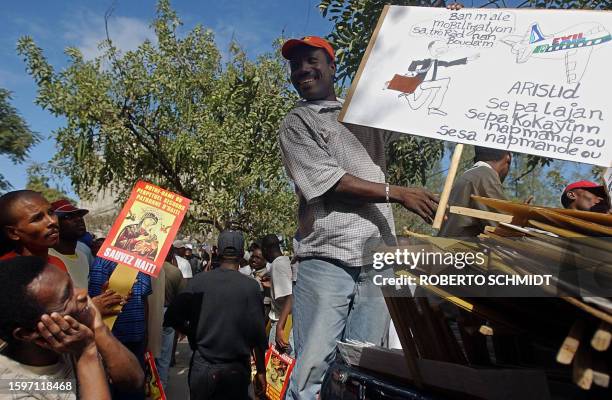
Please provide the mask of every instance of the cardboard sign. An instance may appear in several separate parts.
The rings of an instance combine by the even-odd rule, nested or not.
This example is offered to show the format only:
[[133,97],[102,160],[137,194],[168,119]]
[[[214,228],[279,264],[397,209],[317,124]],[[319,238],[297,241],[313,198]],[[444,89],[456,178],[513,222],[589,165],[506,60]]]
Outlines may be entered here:
[[166,396],[156,367],[155,360],[151,351],[147,350],[145,354],[145,390],[147,399],[154,400],[166,400]]
[[454,11],[438,8],[386,6],[350,90],[339,119],[343,122],[438,139],[609,167],[612,163],[612,106],[608,98],[612,85],[612,79],[608,79],[609,61],[612,57],[612,13],[578,10],[465,9]]
[[266,396],[271,400],[279,400],[284,399],[284,396],[289,384],[289,379],[295,363],[295,359],[283,353],[277,351],[273,344],[266,353],[266,379],[267,383],[266,390]]
[[139,181],[135,186],[99,251],[98,256],[136,269],[153,277],[157,277],[170,247],[176,235],[190,203],[189,199],[146,182]]

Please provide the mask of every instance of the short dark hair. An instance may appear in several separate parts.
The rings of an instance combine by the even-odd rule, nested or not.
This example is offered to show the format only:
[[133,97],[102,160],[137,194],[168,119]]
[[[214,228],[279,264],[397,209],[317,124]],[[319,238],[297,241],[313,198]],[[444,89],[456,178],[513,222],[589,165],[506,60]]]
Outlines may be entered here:
[[36,196],[42,196],[42,194],[38,192],[30,190],[18,190],[5,193],[0,198],[0,255],[3,255],[15,249],[15,243],[6,236],[6,227],[15,223],[16,222],[13,214],[9,211],[17,201],[23,198],[30,198]]
[[278,238],[275,234],[268,234],[261,239],[262,246],[262,250],[265,249],[276,249],[280,250],[280,242]]
[[18,327],[34,330],[42,314],[46,312],[37,302],[28,290],[28,286],[36,277],[40,275],[47,265],[46,261],[39,257],[29,256],[18,256],[5,261],[0,262],[0,292],[3,296],[2,305],[0,308],[0,337],[8,343],[14,343],[13,332]]
[[490,148],[485,147],[475,146],[475,153],[474,160],[475,162],[482,161],[498,161],[502,159],[507,155],[511,154],[509,151]]
[[573,191],[574,190],[569,190],[569,191],[562,193],[561,200],[561,202],[564,208],[568,208],[573,201],[574,200],[569,199],[568,194],[568,193]]

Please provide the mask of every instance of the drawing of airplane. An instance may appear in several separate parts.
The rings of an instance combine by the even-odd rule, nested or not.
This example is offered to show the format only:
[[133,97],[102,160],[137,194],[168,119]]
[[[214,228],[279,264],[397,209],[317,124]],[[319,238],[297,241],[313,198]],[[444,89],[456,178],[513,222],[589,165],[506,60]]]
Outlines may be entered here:
[[523,36],[517,35],[511,35],[502,39],[503,43],[511,46],[511,52],[516,55],[516,63],[526,63],[530,58],[553,59],[563,59],[566,71],[567,83],[576,83],[581,80],[587,68],[592,51],[595,47],[609,42],[612,38],[609,31],[600,23],[591,22],[578,24],[551,35],[543,35],[538,23],[533,23]]

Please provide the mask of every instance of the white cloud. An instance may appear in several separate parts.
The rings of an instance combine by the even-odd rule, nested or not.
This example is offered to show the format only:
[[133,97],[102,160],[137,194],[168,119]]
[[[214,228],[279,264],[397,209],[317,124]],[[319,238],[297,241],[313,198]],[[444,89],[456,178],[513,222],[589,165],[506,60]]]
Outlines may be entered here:
[[[76,13],[71,21],[65,22],[65,38],[70,41],[72,45],[80,49],[86,59],[92,59],[102,54],[102,52],[98,47],[100,43],[106,39],[106,34],[104,16],[96,14],[90,11],[81,11]],[[156,44],[156,38],[154,32],[149,26],[148,22],[135,18],[120,16],[110,16],[108,23],[109,35],[115,46],[123,52],[127,51],[134,50],[147,39]]]

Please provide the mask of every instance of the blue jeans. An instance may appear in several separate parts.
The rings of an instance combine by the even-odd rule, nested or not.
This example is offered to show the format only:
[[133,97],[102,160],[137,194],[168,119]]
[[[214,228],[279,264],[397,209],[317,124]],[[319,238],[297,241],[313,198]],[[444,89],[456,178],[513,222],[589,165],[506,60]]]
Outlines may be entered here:
[[381,290],[373,284],[363,268],[342,267],[328,261],[319,259],[308,259],[300,262],[296,286],[294,287],[293,328],[296,357],[296,364],[291,376],[287,399],[299,399],[310,400],[315,399],[327,370],[336,355],[336,340],[351,339],[370,342],[379,345],[384,343],[388,329],[390,318]]
[[165,391],[167,386],[169,370],[172,354],[175,331],[172,327],[163,327],[162,334],[161,348],[161,352],[160,357],[156,359],[156,361],[159,377]]

